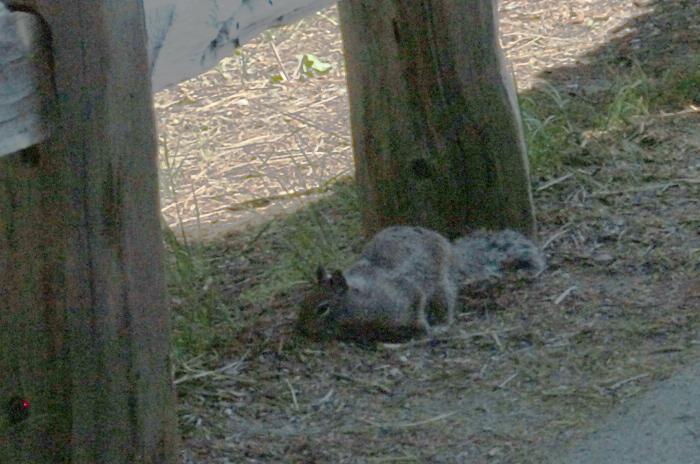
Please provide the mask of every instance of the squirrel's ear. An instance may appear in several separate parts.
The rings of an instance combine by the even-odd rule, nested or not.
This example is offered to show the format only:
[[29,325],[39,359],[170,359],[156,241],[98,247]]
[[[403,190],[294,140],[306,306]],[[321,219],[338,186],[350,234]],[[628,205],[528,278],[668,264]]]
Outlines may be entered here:
[[325,268],[321,265],[319,265],[317,269],[316,274],[318,284],[322,286],[326,286],[330,285],[331,277],[331,276]]
[[339,292],[344,292],[348,290],[348,285],[346,280],[341,270],[334,270],[331,276],[331,287],[335,290]]

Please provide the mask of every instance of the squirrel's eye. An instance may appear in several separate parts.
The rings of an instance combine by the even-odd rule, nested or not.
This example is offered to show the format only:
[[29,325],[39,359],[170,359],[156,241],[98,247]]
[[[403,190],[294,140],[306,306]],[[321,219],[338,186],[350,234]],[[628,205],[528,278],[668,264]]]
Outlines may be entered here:
[[322,303],[316,307],[316,316],[319,317],[325,317],[328,313],[330,309],[330,305],[327,303]]

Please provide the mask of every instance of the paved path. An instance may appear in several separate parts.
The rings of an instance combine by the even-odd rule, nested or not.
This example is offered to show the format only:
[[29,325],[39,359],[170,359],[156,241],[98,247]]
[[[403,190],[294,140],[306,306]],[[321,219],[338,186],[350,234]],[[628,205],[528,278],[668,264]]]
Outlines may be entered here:
[[552,460],[553,464],[700,464],[700,364],[697,364],[658,385],[655,389],[630,402],[618,411],[613,411],[610,417],[594,432],[570,448],[563,458]]

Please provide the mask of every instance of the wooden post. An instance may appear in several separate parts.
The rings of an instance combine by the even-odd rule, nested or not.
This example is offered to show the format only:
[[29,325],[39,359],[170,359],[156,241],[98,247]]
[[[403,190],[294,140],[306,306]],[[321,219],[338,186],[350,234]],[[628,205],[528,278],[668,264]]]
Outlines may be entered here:
[[[146,51],[142,0],[10,0],[9,5],[42,16],[53,57],[52,65],[56,95],[52,135],[46,142],[0,159],[0,409],[0,463],[175,463],[177,435],[169,357],[169,315],[164,295],[154,121]],[[12,414],[11,398],[25,398],[30,401],[29,415]]]
[[365,230],[371,234],[388,225],[400,223],[421,224],[455,237],[474,227],[518,229],[528,234],[534,233],[534,218],[524,140],[512,76],[508,71],[498,42],[496,1],[492,0],[409,1],[405,0],[342,0],[339,7],[347,70],[357,180],[362,200]]

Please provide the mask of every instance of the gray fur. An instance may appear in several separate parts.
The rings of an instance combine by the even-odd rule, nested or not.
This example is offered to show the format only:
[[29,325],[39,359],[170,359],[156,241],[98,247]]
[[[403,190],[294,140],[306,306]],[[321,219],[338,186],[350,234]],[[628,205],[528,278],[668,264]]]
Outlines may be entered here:
[[320,266],[317,272],[318,287],[305,298],[299,317],[298,328],[313,338],[346,338],[364,340],[380,339],[385,340],[404,339],[419,334],[432,334],[453,323],[459,289],[469,283],[501,276],[503,270],[515,268],[538,274],[544,267],[544,258],[535,244],[520,233],[514,231],[490,232],[479,231],[458,239],[453,243],[438,233],[421,227],[395,226],[381,231],[367,244],[359,260],[344,271],[337,270],[330,273]]

